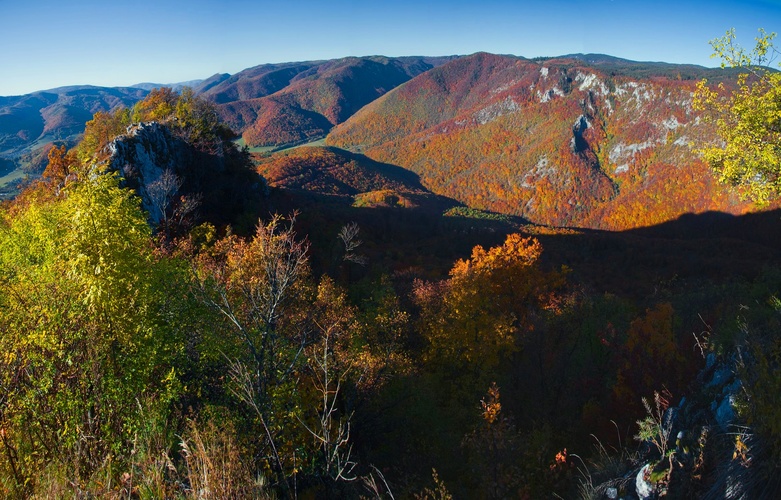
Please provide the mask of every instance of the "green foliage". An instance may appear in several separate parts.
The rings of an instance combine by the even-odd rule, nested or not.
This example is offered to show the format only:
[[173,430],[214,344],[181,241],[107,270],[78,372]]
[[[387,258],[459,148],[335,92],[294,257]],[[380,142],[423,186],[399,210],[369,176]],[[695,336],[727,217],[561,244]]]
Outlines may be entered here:
[[736,43],[736,33],[734,28],[730,28],[723,37],[716,38],[710,41],[710,43],[714,51],[711,57],[717,57],[721,58],[721,67],[744,68],[749,68],[758,69],[772,62],[777,53],[772,41],[778,35],[774,32],[769,34],[762,28],[759,29],[759,34],[755,39],[756,44],[753,50],[748,52]]
[[169,126],[176,135],[204,152],[213,153],[221,152],[222,142],[232,138],[234,134],[229,128],[221,123],[214,104],[195,94],[190,88],[186,87],[179,94],[170,88],[165,87],[152,90],[146,98],[135,105],[129,115],[134,123],[149,121],[156,121],[164,123]]
[[167,87],[153,89],[146,98],[135,105],[132,111],[132,121],[136,123],[146,121],[158,121],[171,118],[175,113],[179,99],[179,95],[172,89]]
[[672,428],[672,414],[667,412],[669,405],[669,401],[662,396],[659,392],[654,391],[654,404],[652,407],[646,398],[641,399],[648,415],[645,418],[636,422],[638,426],[638,433],[635,437],[636,440],[642,442],[650,442],[656,447],[660,457],[665,458],[667,454],[668,445]]
[[763,66],[774,58],[776,50],[772,42],[776,33],[767,34],[761,28],[753,50],[748,52],[735,43],[736,32],[732,29],[723,37],[711,41],[715,56],[722,58],[722,67],[729,66],[745,70],[738,79],[737,88],[728,91],[723,83],[714,89],[708,87],[705,79],[698,84],[696,105],[701,109],[708,109],[713,113],[716,129],[723,144],[704,148],[702,152],[706,160],[718,174],[721,182],[743,188],[742,195],[761,204],[766,204],[774,200],[781,192],[781,129],[778,124],[781,113],[781,73],[771,71]]
[[488,212],[468,207],[455,207],[448,210],[444,213],[444,216],[451,217],[456,217],[471,218],[485,220],[491,220],[507,222],[509,221],[509,217],[507,215]]
[[744,309],[738,322],[735,343],[737,348],[747,354],[742,358],[738,371],[743,390],[740,395],[738,410],[741,415],[751,426],[753,431],[768,444],[772,454],[781,457],[781,410],[778,404],[778,392],[781,388],[781,341],[776,333],[781,325],[781,301],[774,295],[763,304],[757,304],[753,307]]
[[136,197],[128,190],[119,188],[116,176],[105,174],[69,186],[61,199],[27,206],[10,218],[5,214],[0,239],[0,266],[3,270],[0,297],[2,307],[0,347],[3,353],[0,381],[5,396],[0,407],[0,428],[6,437],[0,475],[11,478],[12,490],[33,488],[35,479],[31,473],[50,461],[58,461],[75,481],[85,480],[100,467],[107,456],[124,457],[137,431],[146,419],[166,418],[167,408],[180,391],[173,359],[182,346],[167,311],[174,301],[168,294],[176,282],[176,268],[155,261],[150,243],[150,232]]

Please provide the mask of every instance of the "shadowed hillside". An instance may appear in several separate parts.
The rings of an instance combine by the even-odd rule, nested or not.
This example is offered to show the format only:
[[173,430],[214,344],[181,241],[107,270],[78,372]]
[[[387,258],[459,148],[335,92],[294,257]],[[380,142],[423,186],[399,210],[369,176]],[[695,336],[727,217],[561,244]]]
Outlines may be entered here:
[[[283,212],[301,208],[302,231],[325,245],[341,226],[352,221],[358,222],[372,251],[370,260],[379,267],[395,269],[418,268],[445,273],[448,262],[467,255],[474,245],[497,245],[508,233],[519,232],[538,238],[545,249],[542,260],[553,269],[565,265],[572,270],[573,281],[583,284],[592,292],[614,294],[638,300],[656,296],[667,286],[685,287],[687,283],[727,282],[736,278],[755,279],[781,258],[781,209],[735,216],[722,212],[687,214],[661,224],[619,232],[589,229],[568,229],[533,225],[520,218],[468,209],[444,197],[438,197],[411,183],[383,175],[384,166],[359,155],[353,159],[340,151],[323,148],[301,148],[299,153],[276,158],[260,165],[259,170],[275,188],[270,202],[274,210]],[[400,205],[383,203],[363,204],[359,202],[367,194],[356,194],[372,188],[383,188],[382,193],[395,193],[399,199],[419,200],[407,205],[408,210],[399,210]]]
[[407,170],[392,165],[379,163],[362,155],[332,147],[300,147],[266,157],[256,157],[258,172],[265,177],[271,186],[321,195],[332,195],[353,206],[374,207],[419,208],[428,212],[439,214],[458,203],[433,194],[421,185],[417,175]]

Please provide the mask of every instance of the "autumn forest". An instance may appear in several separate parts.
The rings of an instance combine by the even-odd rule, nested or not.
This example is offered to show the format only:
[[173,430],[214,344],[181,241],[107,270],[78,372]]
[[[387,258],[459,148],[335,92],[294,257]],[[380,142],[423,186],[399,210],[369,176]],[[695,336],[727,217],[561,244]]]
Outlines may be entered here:
[[750,53],[730,51],[729,34],[711,45],[726,62],[724,69],[636,62],[596,55],[530,59],[481,53],[460,57],[357,58],[260,66],[179,89],[69,89],[0,100],[0,144],[2,159],[24,176],[3,188],[0,209],[0,496],[10,498],[660,498],[773,498],[781,492],[777,466],[781,452],[779,251],[781,222],[777,117],[781,76],[756,64],[773,48],[770,35]]

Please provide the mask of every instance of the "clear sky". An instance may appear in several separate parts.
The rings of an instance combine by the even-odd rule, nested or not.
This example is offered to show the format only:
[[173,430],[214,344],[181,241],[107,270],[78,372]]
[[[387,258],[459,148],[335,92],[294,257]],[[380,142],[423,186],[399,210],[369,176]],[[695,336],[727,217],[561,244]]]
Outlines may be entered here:
[[262,63],[324,59],[378,54],[388,56],[469,54],[480,51],[531,57],[573,53],[604,53],[633,60],[673,62],[717,66],[707,42],[734,26],[743,45],[751,47],[758,28],[781,32],[781,0],[722,1],[562,0],[486,0],[470,2],[459,0],[402,0],[391,2],[379,0],[289,0],[280,2],[235,0],[0,0],[0,95],[16,95],[60,86],[82,84],[121,86],[143,82],[170,83],[206,78],[215,73],[233,73]]

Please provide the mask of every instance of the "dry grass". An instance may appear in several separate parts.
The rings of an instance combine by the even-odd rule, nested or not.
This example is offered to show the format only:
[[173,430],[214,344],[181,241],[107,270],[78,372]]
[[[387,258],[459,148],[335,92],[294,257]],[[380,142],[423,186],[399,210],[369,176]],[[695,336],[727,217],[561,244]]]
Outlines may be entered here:
[[182,439],[182,453],[186,467],[187,484],[186,493],[188,498],[205,499],[242,498],[272,498],[266,489],[262,477],[254,478],[251,471],[241,460],[240,449],[235,440],[232,426],[218,427],[212,420],[200,427],[193,421],[188,427],[187,436]]

